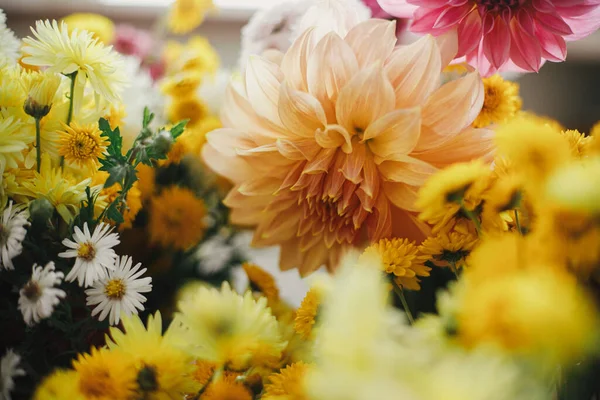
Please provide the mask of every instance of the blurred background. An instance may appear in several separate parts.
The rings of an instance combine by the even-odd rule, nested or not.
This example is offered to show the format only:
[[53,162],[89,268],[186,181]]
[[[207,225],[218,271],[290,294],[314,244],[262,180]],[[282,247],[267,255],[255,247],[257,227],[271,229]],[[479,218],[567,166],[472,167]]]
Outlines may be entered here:
[[[570,44],[567,62],[559,64],[548,63],[538,75],[532,74],[519,78],[525,108],[557,119],[569,128],[587,131],[600,117],[600,31],[580,42]],[[0,7],[4,9],[8,17],[8,24],[20,37],[29,34],[29,26],[38,18],[60,18],[74,12],[97,12],[108,16],[116,23],[126,23],[142,28],[151,29],[159,16],[165,14],[170,1],[166,0],[0,0]],[[201,25],[195,33],[206,36],[219,53],[224,68],[232,68],[236,66],[240,50],[240,31],[253,13],[262,8],[266,8],[281,2],[283,0],[214,0],[220,11],[209,16],[206,22]]]

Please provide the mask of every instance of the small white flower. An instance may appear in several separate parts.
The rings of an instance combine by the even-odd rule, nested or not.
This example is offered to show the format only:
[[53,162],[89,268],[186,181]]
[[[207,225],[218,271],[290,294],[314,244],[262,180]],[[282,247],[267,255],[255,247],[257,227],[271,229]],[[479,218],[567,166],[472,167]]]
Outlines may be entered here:
[[141,263],[136,264],[132,269],[132,259],[128,256],[122,256],[116,265],[116,269],[109,272],[107,277],[95,283],[92,288],[86,290],[87,300],[86,305],[96,305],[91,315],[95,316],[100,313],[98,320],[103,321],[110,312],[109,322],[112,326],[118,324],[122,315],[129,316],[145,309],[142,303],[146,302],[146,297],[140,294],[150,292],[152,288],[152,277],[139,278],[146,272],[146,268],[140,269]]
[[21,42],[16,36],[13,31],[8,28],[6,24],[6,16],[4,12],[0,8],[0,60],[6,60],[12,63],[16,63],[19,57]]
[[197,267],[199,272],[203,274],[210,275],[220,272],[224,268],[225,268],[233,256],[235,248],[232,244],[227,243],[227,239],[224,235],[217,234],[201,244],[196,252],[198,263]]
[[17,207],[13,207],[12,200],[3,212],[0,221],[0,266],[6,269],[14,269],[12,259],[22,253],[22,243],[28,231],[24,228],[29,225],[28,219],[29,215],[27,210],[20,211]]
[[118,256],[112,248],[120,243],[119,237],[117,233],[111,233],[112,228],[109,224],[100,223],[91,235],[86,222],[83,231],[78,227],[75,227],[75,231],[73,237],[75,241],[68,239],[64,239],[62,244],[70,249],[57,255],[64,258],[76,258],[75,264],[65,279],[70,282],[77,279],[79,286],[90,287],[94,282],[107,277],[107,269],[111,270],[115,268],[114,264]]
[[23,369],[17,368],[21,358],[18,354],[14,353],[12,349],[8,349],[4,356],[2,358],[0,362],[0,398],[3,400],[11,400],[10,392],[14,389],[14,378],[20,376],[24,376],[25,372]]
[[54,310],[54,308],[66,294],[63,290],[53,287],[61,284],[64,274],[61,272],[55,272],[55,267],[54,262],[50,262],[43,268],[34,263],[31,279],[21,288],[18,303],[18,307],[22,314],[27,325],[31,326],[43,319],[50,317]]

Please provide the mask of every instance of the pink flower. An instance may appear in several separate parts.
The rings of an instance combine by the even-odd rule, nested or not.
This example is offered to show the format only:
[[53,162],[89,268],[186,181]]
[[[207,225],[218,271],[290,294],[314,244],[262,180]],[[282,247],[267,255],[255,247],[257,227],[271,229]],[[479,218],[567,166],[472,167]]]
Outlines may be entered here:
[[285,54],[269,58],[250,56],[242,81],[230,84],[222,113],[223,128],[209,133],[201,154],[213,170],[231,180],[235,185],[223,202],[231,208],[230,218],[233,224],[256,227],[253,246],[281,245],[280,268],[285,269],[298,268],[303,276],[324,265],[333,270],[346,249],[393,236],[423,240],[424,228],[415,217],[415,200],[418,189],[435,172],[453,163],[480,158],[490,158],[493,149],[492,132],[471,127],[483,104],[483,84],[478,72],[471,72],[456,80],[442,84],[441,71],[453,58],[457,50],[456,34],[452,32],[437,39],[427,35],[407,46],[396,46],[395,23],[371,18],[341,34],[332,31],[322,36],[312,27],[304,32]]
[[566,42],[580,39],[592,33],[600,27],[600,0],[378,0],[384,10],[397,17],[413,18],[412,31],[419,33],[429,33],[435,36],[441,35],[452,29],[457,29],[459,38],[459,48],[457,57],[466,56],[466,62],[479,69],[481,75],[488,76],[500,71],[538,71],[545,61],[560,62],[565,60],[567,51]]
[[134,27],[130,25],[119,25],[116,29],[116,36],[113,45],[116,51],[122,54],[136,56],[142,60],[148,56],[154,47],[154,41],[151,35],[146,31]]

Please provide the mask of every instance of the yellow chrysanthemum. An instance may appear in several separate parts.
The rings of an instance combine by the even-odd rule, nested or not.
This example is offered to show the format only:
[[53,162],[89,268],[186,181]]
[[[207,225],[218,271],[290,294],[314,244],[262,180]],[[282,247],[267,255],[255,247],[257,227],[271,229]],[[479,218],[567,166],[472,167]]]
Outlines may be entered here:
[[85,400],[86,398],[79,390],[78,379],[78,375],[76,371],[70,370],[55,370],[52,374],[45,378],[37,388],[34,395],[33,400],[63,400],[67,399],[72,400]]
[[218,54],[214,48],[205,37],[197,36],[193,36],[184,44],[174,41],[168,41],[165,48],[165,60],[169,71],[177,72],[181,71],[198,72],[202,74],[214,74],[218,69],[220,65],[220,59]]
[[392,239],[383,239],[367,248],[364,253],[373,253],[373,255],[379,257],[381,261],[380,264],[383,271],[394,276],[394,280],[403,288],[414,290],[420,290],[419,279],[420,276],[429,276],[430,268],[425,266],[418,255],[418,249],[414,242],[412,242],[407,239],[394,238]]
[[110,126],[113,130],[123,125],[123,120],[127,115],[125,106],[123,104],[115,105],[117,106],[111,104],[110,108],[109,113],[103,117],[108,121]]
[[46,154],[42,154],[42,160],[40,172],[33,171],[33,177],[23,181],[15,193],[32,199],[45,198],[53,205],[64,220],[68,223],[78,214],[81,203],[86,199],[85,188],[90,184],[91,179],[85,179],[79,182],[73,177],[67,173],[63,173],[59,167],[53,167],[50,157]]
[[307,293],[302,301],[300,306],[296,312],[296,315],[294,325],[294,330],[305,339],[310,339],[313,334],[313,328],[316,321],[322,299],[322,294],[320,290],[314,287],[307,292]]
[[476,120],[474,121],[473,126],[477,128],[481,128],[486,127],[492,124],[502,123],[509,120],[515,116],[522,106],[522,101],[519,95],[519,84],[504,79],[499,75],[495,75],[483,79],[484,89],[484,103],[481,111]]
[[205,224],[203,220],[207,212],[203,201],[188,189],[173,186],[164,189],[161,193],[151,199],[149,218],[149,233],[151,243],[158,244],[164,247],[170,247],[181,250],[186,250],[199,243],[205,233]]
[[[459,296],[457,321],[458,325],[458,338],[467,347],[490,344],[495,345],[508,352],[534,357],[543,365],[553,365],[580,361],[582,357],[588,356],[597,339],[598,325],[598,315],[592,300],[578,285],[577,281],[572,276],[554,269],[541,266],[496,275],[495,279],[484,281],[478,280],[470,285],[468,271],[465,277],[466,281]],[[501,258],[502,254],[494,255]]]
[[17,108],[22,108],[26,95],[21,80],[22,69],[13,65],[6,64],[0,59],[0,105],[4,108],[14,107]]
[[36,118],[41,118],[47,115],[50,111],[52,106],[61,82],[60,76],[54,73],[46,72],[26,72],[22,74],[21,81],[23,89],[27,96],[24,106],[24,109],[27,114]]
[[204,20],[206,13],[214,8],[213,0],[176,0],[169,11],[167,23],[170,31],[176,34],[187,34],[202,24]]
[[188,126],[192,128],[201,122],[205,118],[209,116],[209,109],[200,99],[194,96],[182,98],[183,99],[174,98],[168,109],[168,118],[174,123],[183,120],[188,120]]
[[78,388],[85,398],[101,400],[127,400],[135,397],[137,387],[136,380],[136,370],[130,358],[125,354],[119,351],[109,351],[105,349],[100,349],[92,348],[91,354],[80,354],[77,359],[73,361],[73,367],[77,373],[78,379]]
[[594,137],[584,135],[577,130],[566,130],[562,132],[564,137],[568,140],[572,155],[575,157],[580,158],[588,154],[589,147]]
[[548,174],[571,159],[571,152],[567,138],[558,131],[548,125],[524,118],[517,118],[512,121],[498,128],[495,137],[499,155],[510,160],[513,170],[527,178],[527,183],[533,185],[540,184]]
[[193,94],[202,82],[202,73],[193,69],[192,71],[184,71],[169,77],[165,78],[161,85],[161,89],[163,93],[174,98],[178,98],[187,97]]
[[155,177],[156,173],[155,169],[149,166],[143,164],[139,164],[137,168],[138,185],[141,195],[142,200],[146,200],[154,195],[156,186]]
[[110,338],[107,338],[107,345],[112,351],[118,350],[130,357],[136,367],[137,376],[136,380],[139,386],[139,390],[143,392],[142,399],[155,400],[182,398],[184,394],[197,392],[201,386],[193,379],[194,367],[190,356],[177,347],[169,330],[163,336],[161,315],[158,311],[154,316],[149,315],[146,327],[138,316],[125,317],[122,321],[123,329],[110,328]]
[[427,238],[419,247],[419,250],[423,256],[424,260],[433,262],[436,265],[442,267],[450,267],[455,271],[465,265],[465,260],[478,242],[478,237],[469,233],[452,232],[448,233],[441,233],[435,236]]
[[235,376],[225,374],[213,381],[204,393],[202,394],[201,399],[206,400],[252,400],[253,396],[251,392],[243,383],[236,381]]
[[192,376],[195,381],[202,386],[204,386],[209,383],[212,378],[217,366],[215,363],[203,360],[196,360],[194,363],[194,371]]
[[89,80],[93,90],[109,102],[118,102],[121,92],[125,85],[126,81],[120,55],[94,38],[90,32],[75,30],[69,34],[67,26],[63,21],[60,25],[55,21],[46,21],[36,21],[36,27],[32,30],[35,38],[29,37],[22,40],[25,44],[23,52],[29,55],[22,60],[31,65],[48,67],[47,71],[68,75],[76,72],[76,92],[82,95],[86,80]]
[[262,398],[266,400],[270,399],[272,400],[278,396],[285,396],[286,399],[291,400],[306,400],[308,397],[305,392],[303,379],[309,370],[310,366],[302,362],[298,362],[288,366],[277,373],[273,374],[268,377],[269,383],[265,385],[265,389]]
[[251,263],[244,263],[242,266],[249,280],[252,289],[262,293],[266,297],[269,302],[276,302],[279,298],[279,290],[275,281],[274,277],[263,269],[256,265]]
[[2,114],[0,114],[0,173],[3,173],[6,168],[18,168],[19,164],[18,163],[23,161],[23,155],[22,153],[34,139],[23,127],[20,121],[12,117],[2,118]]
[[276,320],[267,307],[265,297],[255,300],[249,291],[243,296],[234,292],[227,283],[223,283],[221,289],[211,288],[201,288],[189,299],[179,303],[179,311],[176,315],[173,324],[181,324],[177,332],[183,343],[189,343],[188,350],[195,356],[202,360],[213,362],[219,366],[228,365],[231,369],[240,370],[254,363],[254,360],[279,359],[286,344],[283,340]]
[[488,188],[491,178],[491,170],[489,166],[477,160],[469,163],[462,163],[453,165],[433,175],[419,191],[416,207],[421,211],[419,218],[434,226],[433,231],[437,232],[449,222],[462,209],[473,211],[480,204],[483,192]]
[[597,156],[586,160],[582,160],[562,168],[549,177],[546,190],[549,200],[558,205],[567,209],[574,211],[587,213],[591,215],[600,215],[600,157]]
[[107,45],[111,44],[113,42],[115,35],[115,27],[113,22],[108,18],[100,14],[88,13],[73,13],[63,18],[62,21],[66,23],[70,33],[76,30],[84,30],[89,32],[93,35],[93,39],[97,39]]
[[64,157],[65,161],[72,163],[80,167],[86,167],[91,168],[98,165],[98,159],[102,158],[108,144],[108,140],[102,136],[97,124],[80,125],[76,122],[72,122],[69,126],[63,125],[64,131],[60,132],[59,156]]
[[[93,177],[91,186],[101,185],[101,188],[96,199],[94,212],[96,219],[104,210],[104,209],[116,199],[120,193],[121,189],[121,185],[117,183],[107,188],[103,187],[109,174],[103,171],[99,171]],[[142,207],[141,193],[138,182],[135,182],[128,192],[125,201],[126,207],[123,213],[124,222],[119,227],[119,229],[127,229],[132,228],[135,219]]]

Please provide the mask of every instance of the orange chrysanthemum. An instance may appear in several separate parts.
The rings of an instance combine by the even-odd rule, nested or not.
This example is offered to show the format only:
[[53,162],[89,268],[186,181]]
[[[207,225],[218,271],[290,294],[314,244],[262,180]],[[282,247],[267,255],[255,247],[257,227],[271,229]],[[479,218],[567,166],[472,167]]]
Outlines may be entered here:
[[210,167],[236,183],[224,202],[232,209],[232,223],[257,227],[253,242],[255,246],[281,245],[280,267],[285,270],[297,267],[304,276],[324,264],[333,270],[346,248],[392,236],[421,240],[423,236],[412,214],[417,191],[427,178],[441,168],[453,163],[489,156],[492,146],[490,132],[470,127],[483,106],[483,82],[476,71],[442,85],[441,72],[456,53],[456,38],[446,37],[438,41],[428,35],[410,45],[396,48],[395,26],[393,22],[371,19],[356,26],[343,38],[332,31],[319,40],[312,28],[301,35],[278,63],[257,56],[250,58],[242,85],[233,84],[229,87],[222,117],[224,128],[208,134],[202,155]]

